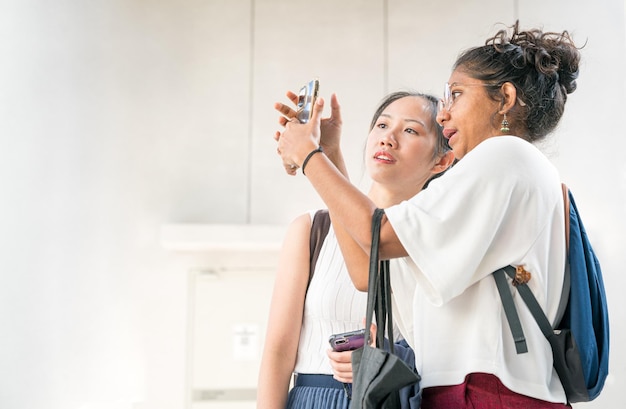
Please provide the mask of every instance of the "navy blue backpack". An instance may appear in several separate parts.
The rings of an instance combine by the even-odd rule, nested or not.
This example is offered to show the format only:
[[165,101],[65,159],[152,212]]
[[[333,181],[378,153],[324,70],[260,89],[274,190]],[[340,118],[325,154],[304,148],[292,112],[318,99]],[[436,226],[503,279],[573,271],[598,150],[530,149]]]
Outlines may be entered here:
[[505,313],[515,341],[518,354],[527,352],[525,339],[505,274],[509,276],[552,347],[555,369],[565,390],[569,403],[592,401],[600,394],[608,374],[609,348],[609,328],[608,309],[600,264],[591,246],[571,192],[563,184],[566,216],[566,241],[568,245],[567,263],[563,290],[556,327],[551,325],[526,283],[531,276],[523,268],[510,266],[498,270],[493,274],[503,303]]

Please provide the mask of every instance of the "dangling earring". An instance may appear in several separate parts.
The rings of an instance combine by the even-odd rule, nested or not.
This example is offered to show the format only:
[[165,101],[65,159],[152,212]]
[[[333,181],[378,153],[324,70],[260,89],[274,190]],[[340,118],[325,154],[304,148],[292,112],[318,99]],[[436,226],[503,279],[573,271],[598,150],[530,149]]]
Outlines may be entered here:
[[509,124],[508,119],[507,121],[506,113],[504,113],[504,117],[501,123],[501,127],[500,131],[503,133],[507,133],[510,131]]

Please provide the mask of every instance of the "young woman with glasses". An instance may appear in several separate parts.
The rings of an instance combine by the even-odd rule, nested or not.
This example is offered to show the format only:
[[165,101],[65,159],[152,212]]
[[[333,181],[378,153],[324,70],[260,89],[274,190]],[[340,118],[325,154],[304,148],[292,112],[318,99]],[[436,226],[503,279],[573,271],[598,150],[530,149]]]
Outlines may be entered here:
[[[523,303],[517,306],[527,339],[528,353],[518,355],[505,316],[492,272],[512,263],[530,273],[529,285],[550,320],[555,318],[562,288],[565,259],[564,211],[560,177],[554,166],[534,145],[553,130],[561,118],[568,95],[576,89],[580,55],[569,34],[545,32],[537,29],[521,31],[517,23],[487,40],[485,44],[465,51],[457,59],[445,89],[438,120],[458,162],[444,175],[431,183],[428,189],[401,203],[386,208],[381,230],[380,257],[391,261],[392,291],[401,288],[403,276],[418,281],[412,299],[407,301],[412,309],[412,331],[404,335],[414,351],[423,389],[422,408],[568,408],[564,391],[553,368],[551,348]],[[318,119],[323,103],[319,100],[312,121],[305,125],[290,123],[277,139],[283,164],[300,166],[309,154],[304,173],[330,210],[333,224],[350,274],[357,288],[365,291],[367,284],[371,217],[377,205],[350,184],[323,153],[318,152]]]

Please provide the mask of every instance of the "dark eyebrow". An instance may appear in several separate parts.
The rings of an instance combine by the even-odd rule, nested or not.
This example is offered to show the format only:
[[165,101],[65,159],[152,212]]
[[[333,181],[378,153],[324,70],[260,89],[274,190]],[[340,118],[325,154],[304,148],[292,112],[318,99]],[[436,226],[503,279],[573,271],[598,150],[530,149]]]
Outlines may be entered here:
[[[425,128],[427,128],[426,124],[420,120],[417,119],[407,118],[402,119],[407,122],[411,122],[416,123],[420,125]],[[391,119],[391,116],[387,114],[382,114],[378,117],[385,117]]]

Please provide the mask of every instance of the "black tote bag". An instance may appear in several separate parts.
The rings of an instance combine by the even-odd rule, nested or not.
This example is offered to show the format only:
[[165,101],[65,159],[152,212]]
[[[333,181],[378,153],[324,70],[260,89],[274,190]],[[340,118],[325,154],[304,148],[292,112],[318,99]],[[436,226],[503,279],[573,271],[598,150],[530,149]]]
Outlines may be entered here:
[[[351,409],[401,409],[399,391],[402,387],[420,382],[420,376],[397,356],[393,354],[393,324],[391,304],[391,292],[389,280],[389,261],[379,262],[379,242],[381,218],[384,213],[383,209],[376,209],[372,219],[372,239],[369,270],[368,295],[365,333],[365,345],[352,353],[353,378]],[[374,313],[376,314],[377,332],[376,347],[370,346],[371,340],[370,329]],[[383,349],[385,329],[388,329],[389,351]]]

